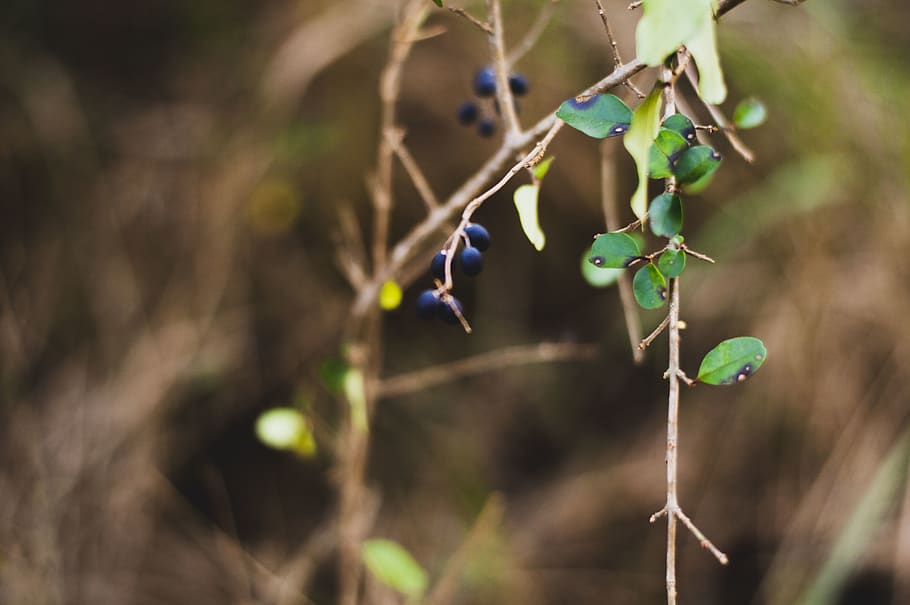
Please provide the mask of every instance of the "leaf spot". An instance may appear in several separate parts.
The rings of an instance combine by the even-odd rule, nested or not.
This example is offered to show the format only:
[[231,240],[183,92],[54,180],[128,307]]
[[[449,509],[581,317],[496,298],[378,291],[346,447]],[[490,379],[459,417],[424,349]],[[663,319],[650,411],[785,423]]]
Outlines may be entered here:
[[576,97],[572,99],[569,99],[569,104],[577,109],[585,109],[589,107],[595,103],[599,97],[599,95],[594,95],[586,99],[583,97]]
[[589,259],[590,262],[594,265],[598,267],[602,266],[604,264],[605,260],[602,256],[594,256]]

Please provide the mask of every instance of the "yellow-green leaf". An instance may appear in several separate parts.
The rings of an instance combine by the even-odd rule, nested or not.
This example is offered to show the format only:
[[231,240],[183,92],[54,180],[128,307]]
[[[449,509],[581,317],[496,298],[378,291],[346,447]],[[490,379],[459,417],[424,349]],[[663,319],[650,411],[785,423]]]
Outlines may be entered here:
[[379,301],[380,307],[384,310],[395,310],[400,304],[403,296],[401,288],[395,281],[390,280],[383,283],[379,295]]
[[393,541],[385,539],[371,539],[364,542],[362,546],[362,558],[367,569],[377,580],[390,587],[413,599],[419,599],[425,592],[428,584],[427,573],[419,563],[400,545]]
[[539,224],[538,211],[539,186],[529,184],[518,187],[515,192],[513,197],[523,231],[533,246],[539,251],[544,248],[546,239],[544,234]]
[[633,114],[630,127],[624,138],[624,145],[635,161],[638,179],[638,186],[631,200],[631,207],[636,217],[643,220],[647,211],[648,197],[647,193],[649,154],[651,146],[659,132],[662,89],[658,84],[648,96],[638,107]]
[[301,456],[309,457],[316,453],[316,443],[309,423],[304,415],[295,408],[279,407],[265,411],[258,417],[255,426],[255,432],[259,440],[267,446],[276,449],[293,451]]
[[699,93],[703,100],[712,104],[720,104],[725,100],[727,93],[719,58],[716,41],[715,23],[713,14],[709,12],[703,19],[697,31],[686,40],[686,47],[694,59],[699,71]]

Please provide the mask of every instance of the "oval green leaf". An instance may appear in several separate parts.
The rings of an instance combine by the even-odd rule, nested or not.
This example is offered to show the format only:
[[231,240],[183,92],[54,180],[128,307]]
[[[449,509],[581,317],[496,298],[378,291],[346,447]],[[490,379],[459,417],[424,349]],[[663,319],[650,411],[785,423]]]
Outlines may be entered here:
[[696,128],[690,119],[684,115],[678,113],[670,116],[665,119],[662,124],[663,128],[673,131],[682,136],[686,141],[690,145],[696,142]]
[[736,384],[745,380],[757,371],[764,362],[767,356],[767,351],[761,340],[753,337],[738,337],[721,342],[703,358],[696,380],[705,384],[718,385]]
[[362,546],[362,558],[366,567],[375,578],[384,584],[413,599],[420,599],[425,592],[428,584],[427,573],[403,547],[394,541],[383,539],[371,539],[365,541]]
[[599,267],[590,262],[593,253],[592,248],[588,248],[581,258],[581,272],[583,277],[588,284],[596,288],[604,288],[609,286],[616,282],[624,269]]
[[581,102],[574,98],[564,101],[556,112],[556,116],[572,127],[591,137],[600,139],[622,135],[628,130],[632,119],[632,111],[624,102],[614,95],[608,94],[599,94]]
[[749,129],[757,127],[764,123],[767,118],[767,110],[764,104],[757,98],[751,97],[741,101],[736,107],[733,113],[733,121],[738,129]]
[[624,233],[606,233],[597,237],[592,246],[589,262],[599,268],[606,268],[621,269],[626,267],[634,260],[640,257],[641,252],[638,244],[635,239]]
[[652,200],[648,211],[651,230],[656,236],[670,238],[676,235],[681,231],[683,224],[683,214],[681,200],[679,196],[671,193],[664,193]]
[[673,170],[680,185],[706,186],[709,179],[720,164],[722,156],[710,146],[699,145],[690,148],[681,154],[677,160]]
[[667,297],[667,284],[665,278],[657,267],[653,263],[649,263],[637,271],[633,279],[633,292],[636,299],[640,306],[646,309],[657,309],[665,304]]
[[659,258],[657,265],[662,274],[667,278],[675,278],[682,274],[686,265],[686,255],[684,251],[678,249],[670,248],[662,253]]
[[663,127],[659,132],[649,151],[649,177],[656,179],[673,177],[673,163],[682,152],[688,148],[688,144],[681,134]]

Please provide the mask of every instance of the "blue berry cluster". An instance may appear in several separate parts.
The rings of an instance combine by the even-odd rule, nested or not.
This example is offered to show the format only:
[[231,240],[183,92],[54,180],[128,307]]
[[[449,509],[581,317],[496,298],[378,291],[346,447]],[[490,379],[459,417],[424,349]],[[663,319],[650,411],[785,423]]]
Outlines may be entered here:
[[[475,276],[482,272],[483,266],[483,257],[482,252],[488,249],[490,245],[490,234],[481,224],[473,223],[465,227],[463,235],[465,243],[458,257],[452,260],[452,270],[460,266],[463,273],[468,276]],[[417,298],[417,313],[419,317],[426,319],[441,318],[445,323],[456,324],[460,322],[458,316],[463,313],[463,307],[460,301],[441,288],[424,290]],[[430,267],[431,273],[438,282],[445,282],[445,267],[447,256],[447,250],[442,250],[433,257]]]
[[[483,67],[476,72],[473,83],[473,89],[478,101],[469,100],[462,103],[458,109],[457,114],[458,121],[465,126],[476,124],[478,134],[483,137],[491,137],[497,131],[497,120],[491,115],[482,111],[482,105],[496,95],[496,86],[495,73],[491,67]],[[528,79],[519,74],[511,74],[508,80],[510,90],[515,97],[524,96],[529,91]],[[492,106],[496,114],[501,113],[497,102],[493,99]],[[518,107],[516,99],[516,111]]]

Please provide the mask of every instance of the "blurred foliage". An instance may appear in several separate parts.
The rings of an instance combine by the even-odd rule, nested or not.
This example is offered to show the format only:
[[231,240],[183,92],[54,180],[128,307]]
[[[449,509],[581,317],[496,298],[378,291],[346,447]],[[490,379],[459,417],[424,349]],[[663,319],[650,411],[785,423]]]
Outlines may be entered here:
[[[306,584],[311,603],[335,603],[334,552],[323,528],[335,506],[332,444],[345,411],[338,391],[361,402],[364,380],[340,361],[352,294],[335,265],[339,236],[346,226],[370,235],[369,186],[379,135],[378,80],[397,3],[393,0],[225,2],[54,3],[11,0],[0,9],[0,481],[0,601],[11,603],[178,603],[279,602],[287,585]],[[747,166],[719,135],[705,140],[726,156],[709,190],[686,200],[686,244],[719,260],[717,265],[689,262],[682,286],[683,366],[693,376],[703,352],[736,333],[756,334],[770,355],[760,374],[736,390],[698,388],[683,393],[680,490],[691,517],[732,557],[730,568],[719,568],[689,536],[682,540],[680,574],[687,602],[791,604],[823,578],[826,603],[875,605],[910,601],[906,467],[893,462],[908,425],[910,302],[910,125],[902,117],[910,88],[909,5],[879,0],[813,0],[797,8],[750,0],[723,18],[717,30],[728,94],[727,115],[746,97],[763,99],[767,123],[741,135],[759,159]],[[380,401],[372,424],[368,483],[380,493],[374,532],[406,546],[434,583],[493,491],[503,493],[506,520],[489,533],[464,572],[455,603],[658,603],[663,601],[664,533],[646,523],[662,501],[666,344],[652,344],[644,367],[633,366],[616,291],[591,287],[579,269],[579,254],[602,227],[598,142],[565,128],[549,150],[558,157],[539,189],[538,219],[548,243],[539,254],[528,245],[509,197],[526,176],[495,196],[475,216],[496,238],[480,277],[455,283],[475,333],[414,319],[413,299],[431,283],[424,273],[384,317],[383,376],[392,376],[512,344],[552,340],[598,342],[604,354],[594,361],[516,367]],[[447,11],[434,10],[427,25],[446,31],[419,43],[406,67],[399,110],[406,143],[439,198],[451,193],[499,145],[459,126],[454,117],[489,49],[477,29]],[[519,117],[528,126],[613,68],[611,54],[592,2],[562,2],[537,48],[518,64],[531,84]],[[263,446],[253,429],[261,413],[295,400],[306,392],[306,421],[318,450],[307,459]],[[405,173],[396,165],[392,238],[407,233],[426,211]],[[625,58],[633,57],[636,14],[619,2],[605,2]],[[525,0],[504,2],[508,41],[518,41],[537,15]],[[636,186],[635,167],[614,140],[618,199],[628,200]],[[302,30],[305,44],[279,79],[274,65]],[[710,119],[687,91],[696,124]],[[644,313],[645,333],[664,317],[657,311]],[[300,552],[325,554],[312,565]]]

